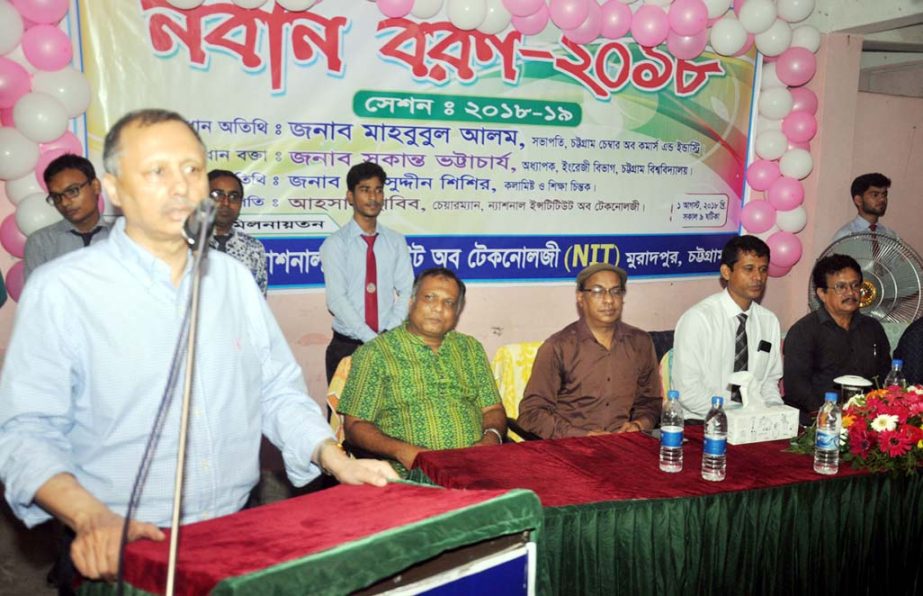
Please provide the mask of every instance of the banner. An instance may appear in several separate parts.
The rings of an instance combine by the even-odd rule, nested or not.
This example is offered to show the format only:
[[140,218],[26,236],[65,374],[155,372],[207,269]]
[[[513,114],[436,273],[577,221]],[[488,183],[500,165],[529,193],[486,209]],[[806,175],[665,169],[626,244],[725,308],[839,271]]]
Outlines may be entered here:
[[389,174],[381,223],[406,235],[416,270],[441,264],[458,270],[466,281],[536,281],[570,279],[586,264],[603,260],[622,266],[634,278],[715,274],[722,244],[738,233],[754,78],[753,54],[731,59],[707,53],[694,60],[677,60],[661,48],[642,48],[629,39],[573,44],[551,25],[542,35],[525,37],[511,29],[496,35],[455,29],[450,23],[387,18],[368,0],[327,1],[303,12],[289,12],[270,1],[257,9],[243,9],[229,2],[210,1],[193,10],[180,10],[161,0],[80,0],[80,46],[86,73],[98,94],[86,122],[91,158],[98,163],[106,130],[125,112],[142,107],[165,107],[183,114],[201,134],[208,148],[208,167],[237,171],[246,186],[240,228],[266,245],[271,288],[323,285],[318,253],[321,241],[351,218],[344,177],[350,166],[363,161],[379,162]]

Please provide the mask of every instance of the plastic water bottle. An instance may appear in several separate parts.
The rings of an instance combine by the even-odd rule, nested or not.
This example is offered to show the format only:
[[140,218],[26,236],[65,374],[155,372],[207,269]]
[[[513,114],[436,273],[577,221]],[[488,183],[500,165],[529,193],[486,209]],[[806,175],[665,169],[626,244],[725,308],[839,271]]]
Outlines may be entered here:
[[723,481],[726,476],[726,453],[728,424],[727,417],[723,409],[723,398],[715,395],[712,399],[712,406],[706,417],[704,425],[704,443],[701,474],[703,479],[710,481]]
[[683,452],[682,448],[684,425],[683,410],[679,400],[679,392],[671,389],[668,393],[668,402],[663,406],[661,425],[660,471],[675,473],[683,470]]
[[891,370],[886,377],[883,386],[888,387],[894,385],[901,387],[902,389],[906,389],[907,385],[907,381],[902,371],[903,360],[899,359],[894,359],[892,362],[892,366]]
[[837,402],[837,393],[828,391],[825,395],[825,401],[818,413],[816,427],[814,465],[815,472],[827,475],[834,475],[838,473],[839,459],[839,446],[842,423],[842,416],[840,408]]

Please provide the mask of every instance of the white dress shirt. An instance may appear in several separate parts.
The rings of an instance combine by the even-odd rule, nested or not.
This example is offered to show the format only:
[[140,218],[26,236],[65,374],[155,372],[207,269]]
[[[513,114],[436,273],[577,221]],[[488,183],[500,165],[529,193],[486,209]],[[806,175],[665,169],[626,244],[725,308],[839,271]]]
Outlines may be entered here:
[[[843,226],[836,232],[831,240],[831,243],[849,235],[870,232],[869,228],[870,223],[859,215],[855,218]],[[900,239],[897,233],[880,222],[877,223],[875,233],[890,237],[898,240]]]

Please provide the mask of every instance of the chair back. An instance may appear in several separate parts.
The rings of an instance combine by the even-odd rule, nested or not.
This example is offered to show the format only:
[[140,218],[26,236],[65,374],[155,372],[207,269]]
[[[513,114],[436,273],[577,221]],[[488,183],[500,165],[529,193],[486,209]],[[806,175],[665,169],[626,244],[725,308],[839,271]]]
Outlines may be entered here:
[[[523,396],[524,390],[532,372],[532,366],[538,349],[544,341],[533,341],[502,345],[497,351],[492,362],[492,369],[507,417],[514,420],[518,418],[519,404]],[[511,431],[507,433],[511,439],[518,442],[523,439]]]
[[338,442],[342,444],[345,437],[345,432],[342,415],[338,411],[339,398],[345,386],[351,365],[351,356],[347,356],[341,360],[328,387],[327,396],[327,404],[331,413],[329,422]]
[[668,392],[672,389],[671,375],[673,360],[673,350],[671,347],[661,358],[659,366],[663,392],[663,398],[665,404]]

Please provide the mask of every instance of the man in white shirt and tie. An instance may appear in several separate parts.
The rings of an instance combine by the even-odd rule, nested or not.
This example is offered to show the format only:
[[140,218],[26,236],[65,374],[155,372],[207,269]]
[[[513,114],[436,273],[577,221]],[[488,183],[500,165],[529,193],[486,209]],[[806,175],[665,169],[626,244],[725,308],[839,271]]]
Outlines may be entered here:
[[888,203],[888,192],[892,181],[881,173],[869,173],[856,177],[851,184],[851,196],[857,210],[857,216],[838,230],[834,235],[831,242],[838,240],[849,235],[863,233],[874,233],[899,239],[898,233],[879,222],[880,218],[885,215]]

